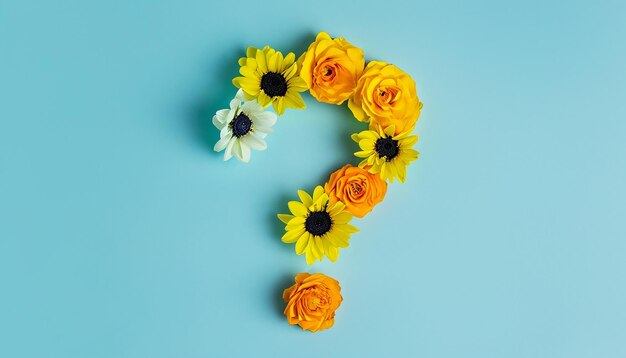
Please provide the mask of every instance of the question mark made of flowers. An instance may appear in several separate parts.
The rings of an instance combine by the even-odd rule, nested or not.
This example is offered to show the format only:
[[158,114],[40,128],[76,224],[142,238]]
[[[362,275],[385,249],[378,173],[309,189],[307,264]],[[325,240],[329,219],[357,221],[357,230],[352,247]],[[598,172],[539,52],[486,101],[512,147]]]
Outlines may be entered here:
[[[369,123],[369,129],[350,136],[361,147],[354,155],[362,159],[358,166],[348,164],[332,173],[324,186],[317,185],[312,194],[298,189],[299,200],[288,202],[289,214],[278,214],[278,218],[285,224],[284,243],[294,244],[297,255],[305,254],[306,262],[310,265],[326,256],[332,262],[338,260],[340,249],[349,247],[349,238],[359,230],[350,224],[353,217],[363,218],[385,197],[388,182],[405,181],[407,166],[419,156],[413,148],[419,138],[412,133],[423,105],[418,98],[414,79],[394,65],[379,61],[365,63],[363,50],[354,46],[342,38],[331,38],[326,32],[320,32],[307,51],[296,60],[294,53],[283,54],[267,46],[262,49],[248,47],[245,57],[239,59],[241,77],[235,77],[232,82],[239,89],[229,108],[217,111],[212,122],[220,131],[220,138],[213,149],[217,152],[224,151],[224,160],[229,160],[233,155],[242,162],[249,162],[252,150],[266,150],[265,137],[272,132],[272,127],[287,108],[304,109],[305,105],[300,93],[307,90],[317,101],[339,105],[348,100],[348,106],[357,120]],[[284,313],[291,325],[298,324],[302,329],[314,332],[332,327],[336,310],[343,300],[338,281],[321,273],[300,273],[295,276],[295,284],[284,290],[283,298],[286,303]],[[266,110],[271,104],[276,114]]]

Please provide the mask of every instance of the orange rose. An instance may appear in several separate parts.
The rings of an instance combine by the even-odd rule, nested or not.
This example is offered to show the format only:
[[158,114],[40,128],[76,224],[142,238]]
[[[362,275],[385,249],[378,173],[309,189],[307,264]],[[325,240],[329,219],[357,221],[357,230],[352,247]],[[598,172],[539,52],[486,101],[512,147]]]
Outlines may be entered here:
[[383,200],[387,190],[387,183],[377,174],[370,173],[367,168],[360,168],[347,164],[342,168],[332,173],[324,188],[326,193],[329,197],[330,206],[338,200],[345,204],[346,210],[355,216],[361,218],[371,211],[374,206]]
[[334,323],[335,312],[342,302],[342,297],[340,293],[341,288],[336,280],[323,274],[318,273],[314,274],[304,273],[300,273],[295,276],[295,284],[284,290],[283,299],[287,304],[284,313],[287,318],[290,325],[298,324],[304,330],[308,330],[314,332],[332,327]]
[[368,64],[359,80],[356,90],[348,105],[354,116],[360,121],[369,121],[379,124],[383,129],[395,124],[395,134],[412,130],[420,114],[422,105],[418,97],[414,80],[407,74],[394,65],[383,62],[373,61]]
[[359,77],[363,71],[365,64],[363,51],[352,45],[343,38],[332,39],[326,32],[320,32],[304,54],[299,59],[300,76],[309,86],[311,95],[319,101],[334,104],[341,104],[351,96],[356,88]]

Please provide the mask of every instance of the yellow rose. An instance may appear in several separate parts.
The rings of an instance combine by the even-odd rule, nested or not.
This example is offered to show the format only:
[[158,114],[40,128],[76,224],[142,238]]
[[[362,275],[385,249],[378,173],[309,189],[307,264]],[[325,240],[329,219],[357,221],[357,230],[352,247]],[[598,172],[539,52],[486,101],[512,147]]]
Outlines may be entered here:
[[384,62],[373,61],[368,64],[359,80],[354,95],[349,102],[349,108],[357,119],[364,122],[372,121],[384,128],[395,124],[395,134],[412,130],[419,116],[422,105],[418,97],[414,80],[407,74],[395,66]]
[[352,45],[343,38],[332,39],[326,32],[320,32],[304,54],[299,59],[300,76],[309,86],[311,95],[319,101],[334,104],[341,104],[351,96],[356,88],[359,77],[363,71],[365,64],[363,51]]
[[295,276],[295,284],[283,291],[283,299],[287,304],[284,313],[287,318],[290,325],[298,324],[304,330],[308,330],[314,332],[332,327],[334,323],[335,312],[342,302],[339,283],[335,279],[319,273],[314,274],[304,273],[300,273]]
[[368,168],[359,168],[348,164],[331,174],[330,178],[324,187],[326,193],[329,197],[329,204],[331,205],[338,201],[344,203],[347,211],[357,217],[361,218],[371,211],[374,206],[383,200],[387,190],[387,183],[377,174],[373,174],[369,172]]

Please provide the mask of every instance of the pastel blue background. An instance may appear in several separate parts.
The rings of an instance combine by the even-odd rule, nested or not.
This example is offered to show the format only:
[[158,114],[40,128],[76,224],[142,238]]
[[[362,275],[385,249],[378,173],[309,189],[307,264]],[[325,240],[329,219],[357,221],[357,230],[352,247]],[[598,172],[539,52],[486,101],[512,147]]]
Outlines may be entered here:
[[[519,357],[626,357],[626,26],[624,1],[536,1],[502,2],[428,1],[310,2],[202,1],[0,1],[0,357]],[[407,183],[391,185],[385,201],[356,225],[361,229],[335,265],[327,262],[310,267],[279,239],[283,228],[275,217],[300,188],[310,190],[345,162],[356,163],[349,135],[364,127],[353,120],[347,108],[319,104],[306,94],[307,111],[288,110],[277,125],[266,152],[254,152],[250,164],[222,161],[222,155],[211,151],[219,133],[209,124],[213,112],[226,106],[235,91],[229,80],[237,73],[236,60],[248,45],[271,45],[280,50],[302,52],[320,29],[345,37],[365,50],[368,59],[382,59],[396,64],[415,77],[424,108],[418,125],[420,160],[410,166]],[[342,282],[344,301],[333,329],[313,335],[286,324],[280,294],[300,271],[325,272]]]

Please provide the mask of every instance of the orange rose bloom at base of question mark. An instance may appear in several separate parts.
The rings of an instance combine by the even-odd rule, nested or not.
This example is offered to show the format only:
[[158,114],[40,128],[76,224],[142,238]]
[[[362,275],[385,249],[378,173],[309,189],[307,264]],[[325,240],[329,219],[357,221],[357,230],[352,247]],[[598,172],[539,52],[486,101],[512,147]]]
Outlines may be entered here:
[[287,318],[290,325],[298,324],[303,330],[307,330],[314,332],[332,327],[334,323],[335,311],[340,305],[343,299],[340,293],[341,289],[337,280],[323,274],[318,273],[314,274],[304,273],[300,273],[295,276],[295,284],[283,291],[283,299],[287,304],[284,313]]
[[387,183],[377,174],[370,173],[367,168],[360,168],[348,164],[333,173],[324,187],[325,191],[329,198],[330,205],[338,201],[342,202],[346,206],[345,210],[357,217],[362,218],[372,210],[375,205],[382,201],[385,196],[387,189]]

